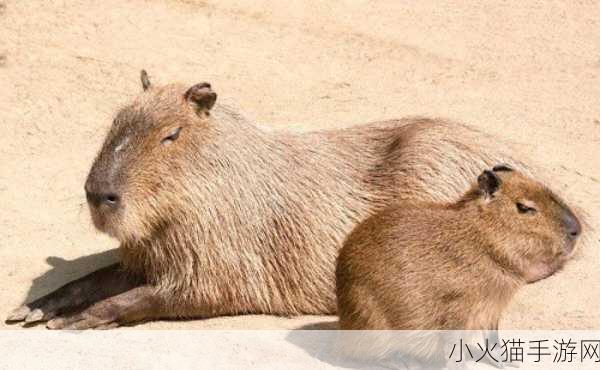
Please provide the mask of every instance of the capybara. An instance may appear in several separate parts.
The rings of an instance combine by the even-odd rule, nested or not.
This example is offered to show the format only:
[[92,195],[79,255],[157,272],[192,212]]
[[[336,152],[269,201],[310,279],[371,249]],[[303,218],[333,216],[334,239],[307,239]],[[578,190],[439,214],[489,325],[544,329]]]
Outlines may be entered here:
[[[443,204],[411,201],[395,204],[370,217],[359,225],[349,236],[341,249],[336,270],[336,288],[340,328],[359,330],[497,330],[499,319],[511,298],[522,285],[545,278],[560,269],[573,254],[576,241],[582,229],[578,218],[561,199],[545,186],[506,165],[500,165],[485,171],[477,178],[477,183],[457,201]],[[372,346],[375,342],[385,348],[357,346],[348,352],[357,355],[356,347],[380,356],[392,350],[397,345],[406,349],[414,346],[412,355],[426,355],[441,349],[430,343],[445,337],[434,335],[431,339],[424,335],[409,347],[401,343],[393,343],[391,334],[381,341],[374,341],[374,335],[367,338]]]
[[286,315],[336,313],[335,262],[343,241],[356,225],[393,200],[454,202],[469,188],[471,180],[481,169],[499,162],[507,162],[522,168],[495,139],[460,124],[438,119],[412,118],[386,121],[348,128],[301,133],[263,129],[227,106],[216,104],[217,96],[210,84],[156,86],[142,73],[143,92],[130,104],[119,111],[84,185],[93,223],[97,229],[119,239],[120,262],[94,272],[16,310],[8,317],[8,321],[47,322],[48,328],[78,328],[107,327],[160,318],[199,318],[250,313]]

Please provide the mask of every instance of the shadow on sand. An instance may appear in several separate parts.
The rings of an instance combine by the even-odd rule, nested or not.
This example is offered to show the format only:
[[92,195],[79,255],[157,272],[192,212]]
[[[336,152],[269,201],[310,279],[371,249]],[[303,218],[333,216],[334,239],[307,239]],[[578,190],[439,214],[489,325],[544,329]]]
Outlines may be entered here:
[[340,333],[337,321],[325,321],[306,325],[290,332],[286,338],[286,340],[302,349],[311,356],[323,362],[333,366],[352,369],[384,369],[388,366],[378,366],[362,362],[353,361],[341,355],[335,347],[337,335]]
[[[398,370],[425,369],[439,369],[454,368],[452,362],[448,368],[443,362],[435,362],[435,360],[420,359],[398,352],[390,353],[381,357],[375,352],[368,354],[364,350],[364,346],[371,347],[375,349],[380,345],[370,341],[375,339],[382,335],[386,339],[399,343],[409,343],[416,338],[415,331],[374,331],[338,330],[338,322],[325,321],[317,323],[305,325],[287,334],[286,340],[300,348],[313,357],[332,366],[351,369],[394,369]],[[362,354],[357,357],[356,349]]]
[[48,271],[33,280],[26,297],[24,303],[28,303],[40,297],[49,293],[71,281],[88,274],[103,267],[111,264],[117,262],[117,248],[99,253],[81,257],[69,261],[57,256],[50,256],[45,261],[52,267]]

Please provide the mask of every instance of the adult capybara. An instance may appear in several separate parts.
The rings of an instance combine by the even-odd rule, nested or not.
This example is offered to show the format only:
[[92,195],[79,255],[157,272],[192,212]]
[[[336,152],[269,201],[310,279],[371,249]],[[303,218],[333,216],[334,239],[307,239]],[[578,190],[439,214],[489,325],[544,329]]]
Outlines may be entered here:
[[85,189],[93,221],[96,228],[120,240],[120,262],[90,274],[14,311],[7,320],[32,322],[48,320],[48,328],[77,328],[110,327],[142,320],[183,317],[205,317],[254,313],[286,315],[335,313],[336,309],[335,288],[335,264],[338,251],[344,239],[357,224],[393,200],[452,201],[459,198],[482,168],[500,162],[516,163],[499,148],[498,141],[462,125],[442,120],[411,118],[381,122],[350,128],[303,133],[280,132],[262,129],[230,108],[215,103],[217,96],[209,84],[152,86],[144,72],[142,76],[143,93],[118,113],[86,180]]
[[[336,273],[336,286],[341,329],[394,330],[497,330],[500,316],[512,297],[521,286],[544,278],[559,270],[573,254],[576,241],[581,232],[581,223],[565,203],[548,188],[504,164],[483,172],[474,186],[458,201],[445,204],[410,201],[391,206],[364,221],[349,236],[340,252]],[[429,337],[422,335],[410,346],[389,339],[374,341],[372,335],[368,340],[371,345],[376,342],[385,348],[354,346],[349,352],[355,356],[359,347],[379,356],[391,351],[398,346],[405,349],[414,347],[413,355],[426,357],[434,353],[441,353],[432,342],[445,338],[436,333]]]

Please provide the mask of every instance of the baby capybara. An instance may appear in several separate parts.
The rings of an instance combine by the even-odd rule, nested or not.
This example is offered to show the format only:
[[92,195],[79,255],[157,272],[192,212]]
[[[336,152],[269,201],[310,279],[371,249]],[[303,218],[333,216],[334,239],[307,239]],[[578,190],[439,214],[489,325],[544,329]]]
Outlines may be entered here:
[[500,147],[498,140],[462,125],[439,119],[411,118],[374,123],[348,128],[300,133],[262,128],[228,107],[217,103],[217,95],[209,84],[156,86],[151,84],[145,72],[142,76],[143,94],[119,111],[87,178],[85,190],[92,219],[97,229],[121,241],[119,263],[96,271],[14,311],[8,321],[48,321],[49,328],[73,328],[110,327],[138,321],[177,317],[197,318],[254,313],[286,315],[335,313],[335,260],[344,239],[358,224],[393,200],[454,202],[467,190],[471,181],[483,168],[499,162],[517,163]]
[[[503,310],[520,287],[544,278],[559,270],[573,254],[576,241],[581,232],[580,222],[571,210],[548,188],[505,165],[500,165],[482,173],[473,187],[459,201],[446,204],[422,202],[403,202],[375,214],[359,225],[349,236],[340,252],[336,273],[339,321],[341,329],[396,330],[496,330]],[[411,346],[425,357],[438,349],[422,337],[421,345]],[[388,335],[385,348],[362,348],[380,356],[395,349]],[[369,357],[367,353],[358,354],[353,355]]]

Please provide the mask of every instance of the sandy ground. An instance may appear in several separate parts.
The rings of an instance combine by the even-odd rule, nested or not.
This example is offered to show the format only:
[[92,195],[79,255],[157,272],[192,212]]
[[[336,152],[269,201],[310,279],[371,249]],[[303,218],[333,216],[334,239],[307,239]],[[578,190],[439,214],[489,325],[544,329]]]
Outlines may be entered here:
[[[111,261],[117,243],[95,232],[89,220],[82,186],[92,160],[117,108],[140,91],[139,70],[146,67],[155,83],[180,80],[191,84],[209,80],[222,99],[234,103],[251,117],[282,129],[315,129],[418,114],[449,117],[476,126],[511,142],[514,148],[549,170],[556,187],[563,189],[585,211],[592,226],[600,227],[600,5],[591,1],[550,2],[542,1],[499,1],[495,4],[429,1],[415,2],[380,1],[375,4],[365,1],[254,1],[252,6],[243,0],[195,1],[0,1],[0,159],[0,319],[11,309]],[[556,276],[526,288],[510,307],[501,326],[511,328],[600,328],[600,304],[599,234],[588,231],[588,242],[577,260]],[[290,319],[254,316],[180,322],[157,322],[140,326],[146,328],[295,328],[336,318],[312,317]]]

